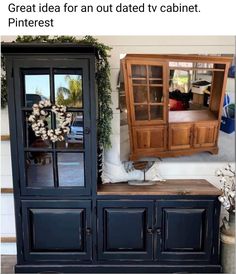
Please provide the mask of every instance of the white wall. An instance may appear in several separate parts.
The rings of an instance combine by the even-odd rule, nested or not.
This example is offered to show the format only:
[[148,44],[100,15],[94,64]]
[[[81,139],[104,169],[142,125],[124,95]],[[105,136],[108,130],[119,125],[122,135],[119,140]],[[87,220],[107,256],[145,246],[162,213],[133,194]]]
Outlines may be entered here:
[[[106,152],[105,159],[120,162],[120,115],[117,109],[118,103],[118,93],[116,87],[117,79],[120,66],[120,55],[127,53],[183,53],[188,54],[192,53],[201,54],[235,54],[235,39],[233,36],[229,37],[220,36],[145,36],[98,36],[99,41],[112,47],[110,60],[111,70],[112,96],[113,105],[112,105],[114,117],[112,123],[112,143],[113,147],[110,151]],[[160,163],[160,173],[163,177],[170,178],[203,178],[207,179],[216,186],[218,183],[214,175],[216,168],[223,167],[226,163],[192,163],[191,162],[178,164],[174,163]],[[1,213],[2,221],[2,236],[13,236],[15,233],[14,227],[13,206],[12,194],[4,194],[2,198],[2,209]],[[1,180],[3,188],[12,186],[9,142],[1,142],[1,165],[2,169]],[[2,110],[1,131],[2,136],[9,133],[8,124],[8,116],[6,110]],[[15,244],[2,244],[2,253],[15,254]],[[15,37],[2,37],[2,41],[12,41]]]

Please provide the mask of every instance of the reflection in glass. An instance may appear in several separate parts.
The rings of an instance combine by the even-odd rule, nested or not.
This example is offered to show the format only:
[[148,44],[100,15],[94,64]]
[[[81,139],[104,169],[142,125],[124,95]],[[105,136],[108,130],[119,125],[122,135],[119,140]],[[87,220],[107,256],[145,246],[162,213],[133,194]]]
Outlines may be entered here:
[[83,116],[83,112],[71,112],[72,114],[72,121],[70,127],[70,132],[66,135],[65,136],[65,140],[61,142],[57,142],[56,144],[57,148],[79,149],[83,148],[84,142],[84,133]]
[[32,107],[36,102],[36,104],[41,100],[50,100],[50,84],[49,75],[44,74],[46,75],[24,75],[25,91],[25,98],[26,106],[28,107]]
[[162,66],[149,66],[148,69],[149,74],[149,78],[163,78],[162,71]]
[[145,86],[134,86],[133,89],[134,102],[137,103],[146,103],[147,101],[147,87]]
[[135,108],[135,119],[138,120],[148,120],[148,106],[146,105],[136,105]]
[[151,103],[159,103],[163,101],[163,94],[162,87],[150,87],[150,99]]
[[70,107],[75,107],[79,108],[83,107],[83,99],[82,80],[82,76],[77,74],[55,74],[54,77],[55,89],[55,93],[56,103],[60,105],[64,105]]
[[43,152],[40,151],[36,152],[27,152],[25,155],[26,176],[27,180],[27,185],[30,187],[52,187],[54,186],[53,173],[53,164],[52,157],[51,153]]
[[84,157],[83,153],[58,153],[57,156],[58,174],[59,186],[84,186]]
[[144,78],[145,76],[145,79],[147,75],[146,66],[144,65],[133,65],[131,66],[132,74],[132,78]]
[[154,106],[150,106],[150,116],[151,120],[162,120],[163,118],[163,106],[159,106],[155,105]]
[[[41,137],[37,137],[32,129],[31,125],[28,121],[29,116],[33,113],[31,112],[26,112],[24,116],[23,125],[25,125],[25,143],[26,147],[41,148],[46,148],[51,146],[51,141],[49,140],[42,140]],[[51,115],[49,112],[49,114],[45,119],[45,123],[50,130],[51,126]]]

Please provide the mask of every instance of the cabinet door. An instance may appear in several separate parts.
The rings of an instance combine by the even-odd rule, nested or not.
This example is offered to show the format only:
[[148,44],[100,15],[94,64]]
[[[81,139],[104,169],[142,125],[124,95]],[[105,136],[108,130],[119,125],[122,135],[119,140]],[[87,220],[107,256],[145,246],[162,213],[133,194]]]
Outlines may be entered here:
[[205,201],[196,200],[194,201],[163,201],[157,202],[157,215],[156,217],[158,230],[157,237],[158,237],[157,244],[157,259],[163,261],[193,261],[200,260],[198,261],[210,260],[213,246],[213,233],[214,229],[213,224],[214,200]]
[[210,121],[208,122],[200,123],[196,123],[194,127],[194,147],[204,147],[215,146],[216,144],[217,132],[218,126],[218,122],[214,122]]
[[170,124],[169,127],[169,149],[172,150],[176,150],[187,149],[192,147],[192,133],[193,125],[191,124]]
[[44,200],[36,201],[22,200],[22,223],[24,232],[23,239],[23,251],[25,260],[29,262],[32,261],[49,261],[53,262],[60,261],[73,261],[80,260],[87,261],[91,260],[92,252],[91,253],[92,243],[90,232],[91,224],[91,206],[90,201],[70,201]]
[[165,62],[145,61],[141,61],[129,60],[127,64],[127,69],[128,89],[126,89],[126,95],[128,114],[129,115],[133,125],[144,125],[162,124],[166,122],[167,114],[167,87],[166,83],[167,79],[167,65]]
[[148,229],[152,228],[153,216],[153,201],[98,201],[98,260],[152,260],[153,257],[152,234],[148,233]]
[[[48,57],[36,59],[15,60],[14,71],[16,122],[14,130],[17,132],[18,150],[21,193],[23,195],[82,195],[89,194],[91,190],[92,173],[96,179],[96,171],[92,172],[91,167],[92,163],[96,164],[96,154],[90,152],[96,150],[96,143],[91,141],[96,138],[95,119],[95,108],[91,108],[90,96],[94,99],[92,87],[93,85],[93,75],[89,68],[89,58],[80,59],[70,58],[65,56],[63,60],[55,57]],[[49,100],[53,104],[63,105],[67,107],[67,112],[72,114],[72,121],[69,127],[69,132],[65,133],[62,141],[53,142],[49,139],[44,140],[35,134],[29,121],[29,117],[32,113],[32,106],[42,100]],[[58,127],[59,119],[49,106],[45,120],[44,121],[46,129],[55,129]]]
[[166,126],[157,126],[155,127],[147,127],[133,128],[133,142],[135,150],[141,151],[154,150],[162,151],[166,149],[167,137]]

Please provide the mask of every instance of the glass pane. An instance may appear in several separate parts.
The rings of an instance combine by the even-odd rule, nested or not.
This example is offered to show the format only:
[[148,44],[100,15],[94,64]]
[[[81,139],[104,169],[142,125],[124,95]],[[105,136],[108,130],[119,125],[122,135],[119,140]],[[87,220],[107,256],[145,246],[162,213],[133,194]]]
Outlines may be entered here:
[[27,186],[32,187],[52,187],[54,186],[53,173],[53,162],[51,153],[43,152],[39,151],[41,152],[27,152],[25,155],[26,176],[27,180]]
[[84,186],[84,157],[83,153],[58,153],[57,156],[58,174],[59,186]]
[[156,106],[150,106],[150,116],[151,120],[163,120],[163,106],[158,106],[154,105]]
[[137,103],[146,103],[147,101],[147,87],[145,86],[133,86],[133,92],[134,102]]
[[[24,136],[24,140],[26,148],[27,147],[40,148],[44,148],[51,147],[51,141],[49,140],[42,140],[42,138],[35,135],[35,133],[32,129],[31,123],[28,121],[29,117],[29,116],[33,113],[28,111],[24,113],[23,118]],[[46,130],[50,129],[51,127],[51,115],[49,111],[49,115],[48,115],[45,120]]]
[[150,78],[157,78],[162,79],[163,77],[163,70],[162,66],[148,66],[149,79]]
[[153,103],[159,103],[163,101],[163,91],[162,87],[150,87],[150,102]]
[[32,107],[36,102],[36,104],[41,100],[50,100],[50,79],[48,74],[34,74],[30,75],[26,74],[24,75],[25,101],[25,106],[30,107]]
[[67,70],[69,71],[63,70],[55,70],[54,78],[55,92],[55,97],[56,103],[60,105],[64,105],[70,107],[82,108],[83,106],[83,98],[82,77],[82,72],[79,70]]
[[146,120],[150,119],[148,117],[148,106],[146,105],[139,105],[137,106],[136,104],[135,109],[135,119],[138,120]]
[[65,138],[65,140],[60,142],[56,142],[57,149],[58,148],[78,149],[82,149],[84,145],[84,129],[83,112],[71,112],[72,114],[72,121],[70,127],[70,132],[64,136]]
[[146,78],[147,76],[146,66],[144,65],[132,65],[131,68],[132,74],[132,78]]

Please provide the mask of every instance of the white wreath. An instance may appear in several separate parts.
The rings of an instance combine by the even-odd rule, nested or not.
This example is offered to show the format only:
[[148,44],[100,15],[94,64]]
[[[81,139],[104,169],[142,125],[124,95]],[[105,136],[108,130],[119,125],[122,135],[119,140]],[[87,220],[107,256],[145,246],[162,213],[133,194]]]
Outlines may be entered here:
[[[41,100],[38,104],[34,104],[32,108],[33,110],[32,114],[29,116],[28,120],[31,124],[31,126],[36,136],[41,137],[43,141],[49,139],[53,142],[59,141],[63,141],[64,139],[64,135],[69,133],[70,131],[70,126],[72,119],[72,114],[70,113],[66,113],[67,108],[65,107],[67,106],[60,105],[54,104],[56,105],[52,105],[50,101],[46,100]],[[56,120],[58,121],[59,125],[56,129],[48,129],[45,119],[48,117],[49,113],[45,108],[49,108],[47,107],[51,107],[51,111],[56,114]]]

